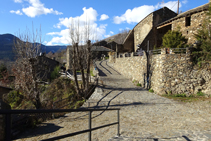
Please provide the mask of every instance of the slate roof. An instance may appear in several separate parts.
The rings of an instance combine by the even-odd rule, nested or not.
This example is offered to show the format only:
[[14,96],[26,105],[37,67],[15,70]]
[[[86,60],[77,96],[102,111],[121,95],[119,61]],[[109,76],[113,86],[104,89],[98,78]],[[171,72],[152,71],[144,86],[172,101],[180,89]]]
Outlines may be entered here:
[[[108,52],[113,51],[115,51],[111,49],[103,46],[97,46],[93,45],[95,46],[91,46],[91,50],[92,52],[97,51],[103,51]],[[70,50],[73,50],[72,46],[71,48],[70,46]]]
[[115,51],[111,49],[103,46],[92,46],[91,49],[91,51],[104,51],[106,52]]
[[182,13],[177,15],[177,16],[166,21],[161,23],[161,24],[158,25],[158,27],[165,24],[173,21],[180,18],[188,16],[192,14],[207,10],[208,10],[209,6],[209,3],[208,3],[206,4],[205,4],[201,6],[195,8]]

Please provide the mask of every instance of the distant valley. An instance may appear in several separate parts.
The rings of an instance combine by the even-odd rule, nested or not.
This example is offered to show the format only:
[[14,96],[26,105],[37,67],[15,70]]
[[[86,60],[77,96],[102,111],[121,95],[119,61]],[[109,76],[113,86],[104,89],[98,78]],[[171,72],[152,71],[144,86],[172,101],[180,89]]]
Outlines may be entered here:
[[[0,34],[0,60],[4,59],[12,61],[14,61],[15,57],[15,55],[13,51],[13,47],[14,47],[13,43],[14,41],[17,37],[11,34]],[[41,46],[42,50],[42,52],[48,53],[50,52],[54,52],[52,53],[59,51],[57,50],[61,50],[66,49],[66,46],[46,46],[42,44]]]

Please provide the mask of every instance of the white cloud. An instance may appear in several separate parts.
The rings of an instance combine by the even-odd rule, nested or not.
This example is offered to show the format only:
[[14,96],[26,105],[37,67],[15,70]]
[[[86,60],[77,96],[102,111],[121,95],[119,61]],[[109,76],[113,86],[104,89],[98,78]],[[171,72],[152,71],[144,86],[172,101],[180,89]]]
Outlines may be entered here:
[[[177,9],[178,1],[170,1],[166,3],[160,3],[155,6],[156,10],[157,9],[164,7],[167,7],[173,11],[177,11]],[[183,6],[182,5],[180,1],[179,7]],[[186,0],[183,1],[185,2]],[[184,4],[185,4],[185,3],[184,2]]]
[[21,11],[19,10],[16,11],[12,10],[11,9],[10,13],[14,13],[18,15],[23,15]]
[[188,0],[183,0],[182,2],[183,4],[187,4],[188,2]]
[[126,22],[130,24],[132,23],[136,23],[138,22],[150,13],[155,10],[154,6],[143,5],[143,6],[133,8],[132,10],[130,9],[126,10],[126,11],[123,15],[119,16],[115,16],[114,19],[114,23],[119,24],[123,22]]
[[104,35],[105,38],[107,38],[111,36],[112,35]]
[[124,30],[121,28],[119,28],[120,33],[122,31]]
[[96,10],[95,10],[91,7],[87,9],[86,8],[85,6],[83,9],[83,14],[81,16],[65,18],[59,18],[59,22],[60,21],[57,25],[54,25],[54,27],[61,28],[61,26],[69,27],[71,25],[72,21],[79,21],[80,23],[80,25],[82,25],[87,21],[90,23],[88,24],[93,24],[97,19],[97,17],[98,15]]
[[[50,14],[60,15],[63,14],[63,13],[53,9],[54,8],[50,8],[50,9],[45,7],[43,3],[40,2],[40,0],[24,0],[27,1],[29,3],[29,7],[23,8],[22,7],[22,12],[28,16],[28,17],[32,17],[33,18],[40,15],[45,14],[45,15]],[[14,2],[18,3],[22,3],[22,0],[14,0]]]
[[100,20],[100,21],[105,20],[109,18],[109,16],[105,14],[102,14]]
[[59,31],[61,32],[55,32],[47,33],[47,35],[55,35],[57,36],[53,37],[51,41],[46,43],[48,44],[46,45],[50,45],[63,44],[71,44],[69,43],[70,39],[69,34],[69,29],[65,29],[63,30]]
[[[165,3],[157,3],[159,4],[152,6],[154,5],[145,5],[138,7],[136,7],[132,9],[127,9],[125,13],[120,16],[115,16],[113,19],[115,24],[120,24],[126,22],[129,24],[136,23],[138,23],[139,22],[149,14],[154,11],[165,6],[174,11],[178,10],[177,9],[177,2],[179,1],[169,1]],[[180,6],[181,8],[182,4],[185,4],[189,1],[187,0],[182,0],[184,1],[180,2]]]
[[98,14],[97,15],[97,11],[91,7],[89,8],[84,7],[82,10],[83,10],[83,14],[82,14],[79,16],[73,17],[59,18],[59,23],[53,26],[56,28],[64,28],[62,27],[66,28],[64,29],[59,32],[51,32],[46,34],[49,35],[53,36],[52,40],[47,43],[47,45],[66,44],[71,44],[71,41],[69,33],[69,29],[74,22],[75,27],[79,22],[79,32],[81,33],[85,32],[83,30],[84,25],[87,25],[88,23],[91,32],[90,37],[91,41],[92,40],[102,39],[103,38],[106,31],[107,24],[103,24],[99,25],[96,23]]
[[14,0],[15,3],[22,3],[22,0]]
[[105,38],[107,38],[113,35],[115,33],[112,31],[110,31],[108,35],[104,35]]

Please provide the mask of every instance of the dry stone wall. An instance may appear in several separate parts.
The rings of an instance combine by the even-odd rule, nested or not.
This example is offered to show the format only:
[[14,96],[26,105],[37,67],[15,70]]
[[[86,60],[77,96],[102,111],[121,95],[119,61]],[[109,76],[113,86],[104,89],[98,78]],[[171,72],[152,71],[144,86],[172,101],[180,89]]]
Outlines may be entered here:
[[[187,95],[196,94],[199,90],[208,95],[211,95],[211,74],[210,70],[206,69],[194,69],[191,59],[190,53],[185,54],[164,54],[152,55],[150,58],[150,67],[151,79],[150,77],[151,87],[155,93],[162,95],[162,94],[166,94],[170,93],[175,94],[185,94]],[[124,57],[120,58],[116,58],[114,65],[115,69],[119,71],[123,75],[128,78],[134,80],[138,80],[141,85],[144,86],[144,75],[147,71],[147,58],[144,53],[144,56],[140,56]]]
[[114,64],[114,68],[115,68],[122,74],[126,77],[130,79],[140,81],[138,82],[142,84],[144,83],[143,79],[144,81],[144,73],[146,73],[146,69],[147,61],[145,53],[144,56],[136,56],[128,57],[116,58],[116,60]]

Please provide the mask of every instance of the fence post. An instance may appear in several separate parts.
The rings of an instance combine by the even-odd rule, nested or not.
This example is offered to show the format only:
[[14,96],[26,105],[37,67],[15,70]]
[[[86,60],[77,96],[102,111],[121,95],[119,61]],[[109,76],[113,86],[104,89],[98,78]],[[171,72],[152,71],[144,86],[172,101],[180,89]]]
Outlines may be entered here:
[[[55,116],[54,113],[52,113],[52,117],[54,120]],[[53,103],[53,107],[51,108],[55,109],[54,102]]]
[[6,141],[11,141],[11,114],[6,114],[5,119],[6,117]]
[[118,120],[117,118],[118,122],[118,123],[117,127],[118,125],[117,130],[117,135],[119,138],[120,134],[119,132],[120,128],[120,123],[119,110],[117,110],[117,116]]
[[91,127],[92,123],[91,124],[92,120],[91,117],[92,111],[89,111],[89,131],[90,129],[89,134],[89,141],[91,141],[91,133],[92,125]]

